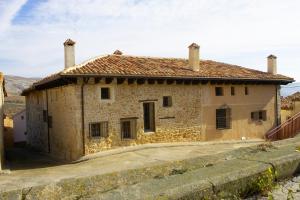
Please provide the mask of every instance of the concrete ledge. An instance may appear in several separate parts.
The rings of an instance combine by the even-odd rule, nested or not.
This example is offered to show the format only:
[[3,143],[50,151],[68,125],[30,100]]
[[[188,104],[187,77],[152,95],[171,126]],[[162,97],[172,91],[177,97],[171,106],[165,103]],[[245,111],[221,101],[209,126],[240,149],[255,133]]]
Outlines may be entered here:
[[194,158],[186,160],[165,163],[145,168],[127,170],[114,173],[76,178],[65,179],[55,183],[37,186],[5,191],[0,192],[0,199],[29,199],[62,199],[63,197],[69,199],[169,199],[191,199],[214,198],[218,195],[239,194],[243,193],[248,188],[264,173],[270,171],[270,169],[277,171],[276,178],[283,178],[291,176],[299,171],[300,153],[295,151],[297,146],[300,146],[300,139],[296,138],[295,139],[274,143],[275,147],[262,151],[255,147],[248,147],[239,149],[229,152],[213,155]]

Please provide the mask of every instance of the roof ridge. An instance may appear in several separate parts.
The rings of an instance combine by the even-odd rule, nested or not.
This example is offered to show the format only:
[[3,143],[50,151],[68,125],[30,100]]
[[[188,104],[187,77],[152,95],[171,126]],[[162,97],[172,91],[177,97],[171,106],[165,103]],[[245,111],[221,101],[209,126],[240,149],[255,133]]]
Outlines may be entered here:
[[60,74],[63,74],[68,73],[68,72],[73,70],[76,69],[80,68],[88,64],[89,63],[101,58],[109,56],[109,54],[104,54],[106,55],[102,55],[96,56],[94,57],[84,61],[79,64],[75,65],[72,67],[67,68],[61,71]]
[[113,56],[128,57],[143,58],[158,59],[171,59],[184,60],[188,60],[187,58],[183,58],[169,57],[165,57],[149,56],[142,56],[132,55],[126,54],[127,55],[122,54],[124,55],[119,55],[109,54],[109,56]]

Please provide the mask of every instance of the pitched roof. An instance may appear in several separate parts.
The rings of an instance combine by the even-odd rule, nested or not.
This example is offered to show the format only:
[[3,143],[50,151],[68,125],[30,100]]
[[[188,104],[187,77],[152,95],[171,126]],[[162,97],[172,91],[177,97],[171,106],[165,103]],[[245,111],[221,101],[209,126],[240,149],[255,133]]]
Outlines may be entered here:
[[100,56],[89,60],[85,62],[63,70],[60,72],[51,75],[33,84],[35,86],[51,82],[60,78],[65,77],[88,76],[118,77],[151,78],[167,78],[211,80],[242,80],[265,81],[269,81],[278,82],[286,84],[294,81],[293,79],[282,75],[274,75],[270,73],[260,71],[239,66],[225,63],[208,60],[200,60],[199,65],[200,71],[193,71],[189,64],[188,59],[174,58],[141,57],[115,54],[110,55]]

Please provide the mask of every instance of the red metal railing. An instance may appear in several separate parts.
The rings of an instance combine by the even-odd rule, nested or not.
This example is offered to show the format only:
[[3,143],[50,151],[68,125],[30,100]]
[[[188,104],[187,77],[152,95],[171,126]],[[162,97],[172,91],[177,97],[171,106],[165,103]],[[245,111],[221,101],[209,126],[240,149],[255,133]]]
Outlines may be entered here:
[[300,112],[295,115],[282,124],[271,130],[266,134],[266,139],[271,140],[280,140],[288,138],[291,138],[297,135],[300,131]]

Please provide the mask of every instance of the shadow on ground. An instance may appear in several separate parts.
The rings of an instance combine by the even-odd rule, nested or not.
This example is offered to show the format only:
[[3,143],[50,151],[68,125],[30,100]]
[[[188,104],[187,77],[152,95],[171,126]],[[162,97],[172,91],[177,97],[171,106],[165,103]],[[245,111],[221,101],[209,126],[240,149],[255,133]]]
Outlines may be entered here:
[[6,160],[6,168],[10,169],[11,171],[18,170],[23,170],[41,168],[56,166],[67,164],[66,162],[55,160],[47,155],[40,152],[34,151],[34,150],[23,147],[18,147],[20,148],[14,148],[6,150],[5,154]]

